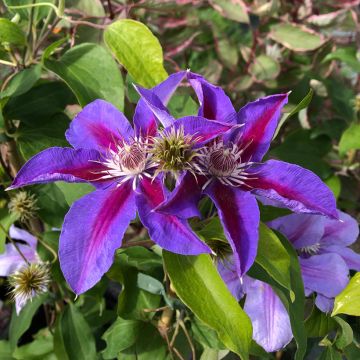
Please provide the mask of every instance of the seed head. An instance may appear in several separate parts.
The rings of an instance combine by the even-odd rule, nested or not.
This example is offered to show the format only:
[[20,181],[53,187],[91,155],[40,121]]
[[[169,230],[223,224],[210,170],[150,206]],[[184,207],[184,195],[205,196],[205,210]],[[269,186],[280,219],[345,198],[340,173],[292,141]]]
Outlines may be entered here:
[[8,205],[10,212],[15,214],[19,217],[20,221],[25,221],[30,219],[34,217],[38,209],[37,204],[37,200],[34,194],[30,194],[25,191],[21,191],[16,193],[10,201]]
[[11,289],[10,293],[13,299],[17,304],[21,304],[20,307],[24,306],[28,301],[40,294],[44,293],[48,290],[48,286],[50,282],[50,271],[49,266],[45,263],[35,263],[28,265],[26,265],[11,275],[8,279]]

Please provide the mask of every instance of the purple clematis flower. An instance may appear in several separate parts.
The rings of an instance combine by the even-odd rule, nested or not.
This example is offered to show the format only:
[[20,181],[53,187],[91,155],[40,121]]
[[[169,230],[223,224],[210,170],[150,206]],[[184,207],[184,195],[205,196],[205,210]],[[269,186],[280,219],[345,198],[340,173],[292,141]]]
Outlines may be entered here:
[[[264,198],[281,207],[286,207],[295,212],[320,214],[337,219],[335,198],[329,188],[312,172],[296,165],[276,160],[271,160],[260,163],[268,149],[278,123],[283,106],[287,103],[288,94],[273,95],[251,102],[236,112],[223,90],[209,83],[199,75],[188,73],[187,77],[195,91],[200,103],[199,116],[229,124],[234,127],[202,148],[197,164],[200,169],[196,178],[189,172],[183,175],[178,185],[163,204],[157,207],[157,211],[166,214],[175,214],[180,217],[187,218],[200,215],[197,206],[200,199],[204,194],[210,197],[216,206],[226,235],[234,254],[234,262],[239,276],[243,276],[253,263],[257,252],[259,213],[256,196]],[[159,101],[153,91],[147,90],[140,93],[158,119],[166,118],[168,114],[158,106]]]
[[306,295],[317,292],[315,303],[320,310],[324,312],[328,312],[332,311],[335,296],[337,295],[344,289],[348,282],[349,269],[360,271],[360,254],[358,254],[348,247],[356,241],[359,234],[359,228],[356,220],[344,212],[338,211],[340,221],[330,219],[322,216],[318,216],[303,214],[293,214],[276,219],[268,223],[270,227],[284,234],[298,251],[299,258]]
[[[40,261],[36,251],[37,243],[37,239],[32,235],[26,231],[22,229],[16,227],[12,225],[9,230],[9,235],[12,239],[16,240],[20,240],[26,243],[24,244],[19,242],[16,244],[29,263],[36,263]],[[5,249],[4,253],[0,254],[0,276],[9,276],[13,274],[18,270],[27,265],[23,258],[19,253],[15,246],[11,243],[5,244]],[[25,305],[19,298],[15,297],[15,301],[16,311],[18,315],[21,310]]]
[[[315,304],[323,313],[332,311],[334,299],[346,286],[348,282],[349,268],[360,272],[360,255],[347,247],[355,242],[359,234],[359,226],[354,218],[338,210],[340,221],[330,219],[323,216],[304,214],[293,214],[279,218],[268,223],[269,226],[284,234],[298,251],[300,264],[305,290],[307,296],[314,292],[317,293]],[[287,345],[292,340],[292,332],[288,314],[280,299],[268,284],[251,278],[245,275],[241,284],[232,259],[228,258],[225,262],[218,262],[218,270],[224,281],[235,298],[239,300],[246,294],[244,309],[251,319],[253,324],[253,339],[268,352],[276,351]]]
[[[98,189],[76,201],[71,207],[65,218],[60,238],[59,251],[60,265],[67,281],[76,294],[83,293],[97,283],[112,264],[115,251],[121,246],[123,236],[131,220],[135,218],[137,210],[140,219],[147,229],[152,240],[165,249],[177,253],[191,255],[211,252],[210,248],[197,237],[185,220],[169,215],[152,211],[166,199],[167,192],[162,183],[161,175],[155,178],[154,173],[157,163],[152,161],[151,143],[158,132],[158,122],[143,100],[139,101],[134,114],[134,130],[122,113],[109,103],[102,100],[96,100],[88,105],[75,117],[66,133],[66,138],[74,148],[50,148],[36,155],[25,164],[16,177],[10,189],[33,184],[60,180],[70,182],[88,182]],[[163,138],[170,134],[194,140],[200,146],[220,133],[228,130],[231,126],[217,122],[211,122],[200,116],[185,117],[176,121],[166,110],[165,105],[186,74],[181,72],[172,75],[152,90],[159,101],[157,105],[163,109]]]

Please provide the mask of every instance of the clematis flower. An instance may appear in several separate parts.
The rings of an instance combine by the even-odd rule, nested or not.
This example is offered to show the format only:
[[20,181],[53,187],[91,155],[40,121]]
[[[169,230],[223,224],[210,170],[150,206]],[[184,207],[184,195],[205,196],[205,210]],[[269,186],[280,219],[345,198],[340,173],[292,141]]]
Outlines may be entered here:
[[[360,272],[360,255],[347,247],[355,242],[359,234],[359,228],[355,219],[345,213],[338,211],[340,221],[327,218],[323,216],[304,214],[293,214],[278,218],[268,223],[270,227],[284,234],[298,251],[299,259],[306,296],[316,291],[315,305],[323,312],[331,312],[333,307],[334,299],[346,286],[349,280],[349,268]],[[253,279],[245,275],[242,282],[240,282],[233,260],[230,256],[226,261],[218,263],[218,270],[233,296],[238,300],[246,294],[244,309],[251,319],[253,324],[253,339],[268,352],[276,351],[286,346],[292,340],[292,332],[288,314],[284,306],[279,298],[269,285],[261,281]]]
[[[20,240],[25,243],[17,242],[17,246],[29,263],[37,264],[40,260],[38,256],[36,251],[37,243],[37,239],[32,235],[26,231],[22,229],[16,227],[12,225],[9,230],[9,235],[12,239],[16,240]],[[27,265],[23,258],[19,253],[15,246],[11,243],[5,244],[5,249],[4,253],[0,254],[0,276],[10,276],[18,271],[22,268],[26,267]],[[17,314],[20,312],[22,308],[26,303],[19,298],[15,296],[15,302]]]
[[[44,183],[60,180],[70,182],[87,182],[97,187],[95,191],[76,201],[71,207],[65,218],[60,237],[59,258],[62,271],[67,281],[76,294],[83,293],[97,283],[112,264],[115,251],[121,246],[123,236],[131,220],[135,218],[137,210],[140,220],[147,229],[152,240],[165,249],[177,253],[189,255],[211,252],[210,248],[198,238],[185,221],[174,216],[153,212],[153,209],[164,201],[168,191],[163,186],[161,176],[155,178],[154,173],[159,163],[152,160],[153,155],[151,151],[153,139],[158,135],[158,122],[143,100],[139,101],[134,114],[134,130],[122,113],[109,103],[102,100],[96,100],[88,105],[75,117],[66,133],[66,138],[73,148],[50,148],[41,152],[29,160],[18,173],[10,189],[38,183]],[[174,74],[153,89],[163,113],[163,139],[167,139],[166,134],[179,134],[178,141],[182,142],[196,139],[196,145],[200,146],[220,133],[228,130],[230,126],[216,122],[211,122],[200,116],[185,117],[176,121],[167,111],[164,105],[168,100],[184,77],[185,72]],[[177,151],[176,147],[169,152],[158,155],[157,160],[162,156],[166,159],[171,158],[171,151]]]
[[316,292],[317,296],[315,302],[316,306],[323,312],[328,312],[332,311],[335,296],[339,294],[346,286],[348,282],[349,269],[360,271],[360,254],[358,254],[348,247],[357,240],[359,233],[359,228],[356,220],[344,212],[338,211],[338,216],[341,221],[332,220],[322,216],[316,216],[304,214],[293,214],[278,218],[268,223],[270,227],[284,234],[298,251],[299,258],[306,295]]
[[[337,219],[335,199],[329,188],[314,173],[297,165],[271,159],[261,164],[262,158],[268,150],[280,117],[281,110],[287,102],[288,94],[273,95],[251,102],[236,112],[223,90],[209,83],[199,75],[188,73],[188,79],[195,91],[200,102],[199,115],[211,120],[231,124],[233,128],[209,143],[201,149],[201,155],[195,161],[200,169],[197,173],[196,179],[188,172],[182,176],[178,185],[163,204],[157,207],[157,211],[167,214],[175,214],[184,219],[200,215],[197,206],[201,197],[206,194],[215,204],[226,235],[234,254],[234,262],[239,276],[243,276],[253,263],[257,252],[259,213],[256,196],[266,200],[279,207],[286,207],[295,212],[320,214]],[[166,113],[157,106],[156,95],[148,90],[140,94],[160,120]]]

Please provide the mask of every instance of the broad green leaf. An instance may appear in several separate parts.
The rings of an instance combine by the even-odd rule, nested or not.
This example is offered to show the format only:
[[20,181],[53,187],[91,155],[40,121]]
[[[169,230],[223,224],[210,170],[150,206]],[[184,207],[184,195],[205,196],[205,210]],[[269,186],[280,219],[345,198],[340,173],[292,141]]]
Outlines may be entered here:
[[339,314],[346,314],[356,316],[360,316],[360,272],[357,272],[352,278],[344,290],[340,294],[335,297],[334,310],[333,308],[332,316]]
[[68,40],[68,38],[62,38],[52,43],[47,47],[45,49],[42,55],[42,62],[43,62],[49,58],[58,48]]
[[201,355],[200,360],[221,360],[226,357],[229,353],[229,350],[218,350],[210,348],[206,347],[208,348],[204,348],[204,350]]
[[176,118],[178,118],[191,115],[196,115],[198,110],[198,104],[193,100],[191,96],[185,95],[179,95],[175,94],[170,100],[167,106],[169,110],[170,113]]
[[33,318],[35,314],[41,305],[47,299],[47,293],[36,297],[27,303],[24,308],[20,312],[18,316],[15,311],[15,307],[14,306],[10,324],[9,333],[9,340],[11,349],[14,350],[21,336],[27,331],[31,324]]
[[271,38],[275,41],[290,49],[291,50],[300,52],[311,51],[317,49],[325,43],[323,36],[315,32],[308,28],[289,23],[278,23],[278,24],[271,26],[269,36]]
[[93,191],[94,191],[94,187],[92,185],[85,183],[75,183],[57,182],[56,185],[63,193],[63,194],[68,205],[70,206],[74,203],[73,202],[79,199],[89,193]]
[[129,19],[125,19],[116,21],[107,27],[104,34],[104,38],[105,42],[116,58],[126,69],[135,81],[141,85],[149,88],[154,86],[166,79],[167,74],[163,66],[163,54],[161,46],[157,38],[152,33],[147,26],[137,21]]
[[9,119],[13,119],[20,120],[29,124],[33,122],[41,121],[45,122],[55,114],[63,111],[67,105],[76,103],[76,99],[68,87],[63,82],[58,81],[39,84],[26,93],[9,99],[4,109],[4,116]]
[[126,320],[118,317],[115,321],[106,331],[101,338],[106,342],[107,346],[102,353],[103,359],[112,359],[117,357],[118,353],[130,347],[135,343],[137,338],[141,333],[141,329],[143,324],[141,321],[133,320]]
[[352,123],[349,128],[345,130],[341,137],[339,144],[339,152],[341,156],[343,156],[350,150],[355,150],[360,149],[360,123]]
[[338,351],[331,346],[326,346],[326,347],[319,358],[317,359],[320,360],[342,360],[342,356],[341,355]]
[[248,359],[252,333],[251,321],[231,294],[222,280],[213,263],[209,255],[189,256],[180,255],[164,251],[163,254],[164,263],[172,284],[181,300],[193,311],[196,316],[206,324],[217,331],[220,339],[228,349],[236,353],[243,359]]
[[17,140],[21,154],[25,160],[27,160],[41,151],[51,147],[57,146],[64,147],[69,145],[65,138],[65,133],[70,123],[70,119],[63,113],[58,113],[45,120],[40,118],[36,118],[31,122],[22,122],[19,127],[17,134]]
[[31,67],[23,70],[16,74],[10,81],[6,87],[5,90],[0,93],[0,99],[12,96],[17,96],[27,92],[40,78],[41,74],[41,65],[35,65]]
[[191,328],[193,335],[194,339],[202,345],[204,349],[208,348],[220,350],[221,349],[225,349],[225,346],[221,343],[215,330],[206,325],[200,320],[196,317],[194,317],[191,322]]
[[253,60],[249,68],[249,72],[259,81],[263,81],[275,79],[279,75],[280,71],[280,65],[276,60],[271,57],[264,54],[261,54]]
[[89,326],[80,311],[74,305],[70,303],[60,315],[56,325],[54,337],[54,351],[58,358],[64,360],[70,360],[74,359],[79,360],[90,360],[97,359],[96,353],[95,340]]
[[216,10],[223,16],[229,19],[243,23],[249,23],[249,15],[248,15],[245,3],[241,0],[234,0],[230,1],[226,0],[211,0],[210,3],[213,7]]
[[324,337],[333,330],[336,329],[336,323],[333,318],[322,312],[314,305],[311,315],[307,318],[305,323],[306,331],[308,337]]
[[347,360],[356,360],[360,359],[360,346],[354,342],[342,350]]
[[277,236],[272,230],[268,228],[265,224],[261,223],[259,229],[259,240],[257,256],[255,261],[278,283],[282,286],[286,288],[291,292],[290,263],[290,256]]
[[313,89],[310,88],[310,89],[306,96],[292,109],[290,113],[286,114],[283,115],[280,121],[274,134],[274,139],[278,134],[280,129],[283,125],[286,122],[294,115],[306,108],[307,108],[311,101],[313,96]]
[[348,346],[349,345],[353,342],[353,331],[350,325],[345,321],[341,318],[337,316],[336,315],[333,319],[337,322],[338,326],[338,334],[335,343],[336,347],[341,350]]
[[42,329],[34,336],[35,340],[15,349],[13,353],[13,358],[21,360],[58,360],[53,350],[54,347],[53,342],[53,337],[48,329]]
[[162,274],[161,266],[158,262],[158,257],[155,258],[153,253],[146,249],[135,247],[116,252],[115,260],[111,268],[107,274],[109,278],[122,284],[123,288],[119,296],[117,312],[120,317],[129,320],[133,319],[138,320],[145,320],[150,319],[154,316],[155,312],[146,312],[145,309],[154,309],[160,307],[161,296],[156,294],[151,293],[138,287],[137,283],[139,271],[144,272],[149,275],[153,276],[158,274]]
[[0,340],[0,359],[5,360],[13,360],[12,353],[12,352],[9,341],[4,340]]
[[24,33],[18,25],[5,18],[0,18],[0,43],[2,44],[7,43],[15,45],[25,45],[26,41],[26,38]]
[[115,62],[107,51],[99,45],[86,43],[74,47],[69,50],[58,60],[53,60],[47,59],[43,62],[45,67],[56,74],[69,86],[76,96],[80,105],[84,106],[96,99],[104,99],[116,106],[119,110],[123,110],[124,102],[124,87],[121,74]]
[[343,62],[349,66],[354,71],[359,73],[360,71],[360,63],[356,55],[356,48],[354,47],[349,47],[347,48],[340,48],[326,55],[324,59],[322,61],[323,63],[334,60],[339,60]]

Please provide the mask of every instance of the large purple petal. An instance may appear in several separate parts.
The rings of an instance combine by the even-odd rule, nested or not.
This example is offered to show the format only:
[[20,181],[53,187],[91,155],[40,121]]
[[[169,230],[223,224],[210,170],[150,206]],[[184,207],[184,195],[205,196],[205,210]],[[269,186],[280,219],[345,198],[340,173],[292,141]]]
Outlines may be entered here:
[[336,201],[332,192],[321,180],[318,176],[308,170],[296,165],[276,160],[270,160],[253,169],[255,179],[251,180],[247,180],[247,184],[254,189],[254,194],[269,198],[277,207],[285,207],[290,209],[295,212],[304,213],[309,213],[325,215],[335,219],[338,218],[336,207]]
[[321,241],[321,245],[325,247],[335,245],[344,245],[342,246],[350,245],[356,241],[359,235],[359,226],[356,220],[349,215],[341,211],[338,211],[338,214],[340,221],[328,219],[326,219],[325,224],[324,235]]
[[168,110],[158,96],[151,90],[143,88],[139,86],[134,86],[134,87],[148,107],[159,121],[164,127],[170,126],[175,120],[170,114]]
[[218,210],[219,217],[223,225],[225,234],[232,248],[234,255],[234,263],[239,276],[243,276],[252,265],[255,259],[257,251],[258,241],[259,211],[256,199],[252,194],[243,191],[237,188],[222,185],[219,181],[215,181],[203,191],[213,200]]
[[315,305],[323,312],[325,313],[329,313],[332,312],[334,304],[334,300],[333,298],[329,298],[320,294],[317,294],[315,301]]
[[236,139],[231,140],[242,147],[246,148],[242,156],[244,160],[260,161],[268,150],[274,133],[281,115],[281,110],[288,100],[288,94],[280,94],[262,98],[250,103],[241,108],[238,114],[238,124],[244,124],[244,128],[242,134]]
[[185,135],[193,135],[193,137],[197,139],[197,144],[198,146],[222,134],[231,129],[232,125],[215,121],[210,121],[200,116],[186,116],[175,121],[172,126],[166,128],[165,130],[169,130],[172,128],[178,129],[183,127]]
[[200,213],[197,206],[201,198],[201,189],[202,185],[206,183],[206,178],[202,176],[194,177],[191,173],[187,172],[181,179],[179,183],[167,198],[164,202],[157,206],[155,210],[166,214],[175,215],[181,218],[186,219],[193,217],[201,217]]
[[75,148],[92,149],[96,149],[100,151],[107,151],[110,147],[114,148],[115,143],[123,140],[128,141],[133,134],[133,130],[129,122],[123,114],[115,107],[111,103],[98,99],[87,105],[83,109],[72,121],[69,128],[66,133],[66,137],[69,143]]
[[185,255],[197,255],[201,253],[211,253],[211,249],[197,237],[185,220],[180,219],[176,216],[163,214],[153,210],[166,199],[164,187],[159,179],[152,180],[144,178],[140,183],[138,188],[139,192],[136,197],[136,202],[140,219],[147,229],[152,240],[165,249],[172,252]]
[[[325,217],[320,215],[304,214],[292,214],[275,219],[267,224],[268,226],[280,232],[288,238],[296,249],[299,249],[316,244],[320,244],[320,242],[324,232],[324,222],[328,219]],[[335,220],[331,220],[338,223],[340,223]]]
[[[156,119],[153,113],[146,103],[144,99],[140,98],[135,110],[134,118],[134,122],[135,130],[137,134],[141,134],[147,136],[155,136],[157,129],[157,124]],[[151,89],[164,105],[166,105],[177,88],[183,79],[186,73],[185,71],[181,71],[173,74],[168,77],[168,78],[158,85]]]
[[304,286],[306,288],[321,294],[329,298],[334,297],[340,293],[344,289],[348,282],[348,276],[349,270],[344,260],[338,254],[328,253],[327,254],[315,255],[305,259],[301,257],[299,258]]
[[101,158],[99,153],[95,150],[76,149],[68,148],[53,147],[45,150],[32,157],[20,170],[8,190],[39,183],[45,183],[57,181],[76,182],[93,182],[99,179],[99,171],[105,169],[102,165],[96,162]]
[[327,248],[322,248],[320,249],[320,253],[334,253],[340,255],[342,258],[346,263],[349,269],[355,270],[356,271],[360,271],[360,254],[357,253],[351,249],[347,247],[341,246],[332,245],[330,246],[325,247]]
[[208,119],[235,124],[236,124],[236,112],[229,98],[221,88],[213,85],[207,82],[202,76],[192,73],[188,73],[188,79],[194,90],[198,98],[200,105],[198,115],[204,117]]
[[247,286],[247,294],[244,307],[245,312],[248,314],[252,322],[253,328],[253,339],[268,352],[274,352],[284,347],[290,342],[293,337],[291,327],[289,316],[283,304],[271,287],[271,286],[258,280],[254,280],[251,286]]
[[119,187],[115,187],[105,190],[98,190],[85,196],[73,204],[65,218],[60,238],[59,253],[60,265],[66,280],[76,294],[81,294],[96,284],[112,264],[115,251],[121,246],[123,236],[131,220],[135,218],[136,213],[135,200],[135,194],[130,180]]
[[[13,244],[9,243],[10,244],[6,244],[4,253],[0,254],[0,276],[7,276],[13,273],[22,267],[26,265],[26,263]],[[30,263],[35,262],[39,259],[34,249],[29,246],[17,243],[17,245],[23,254]]]

